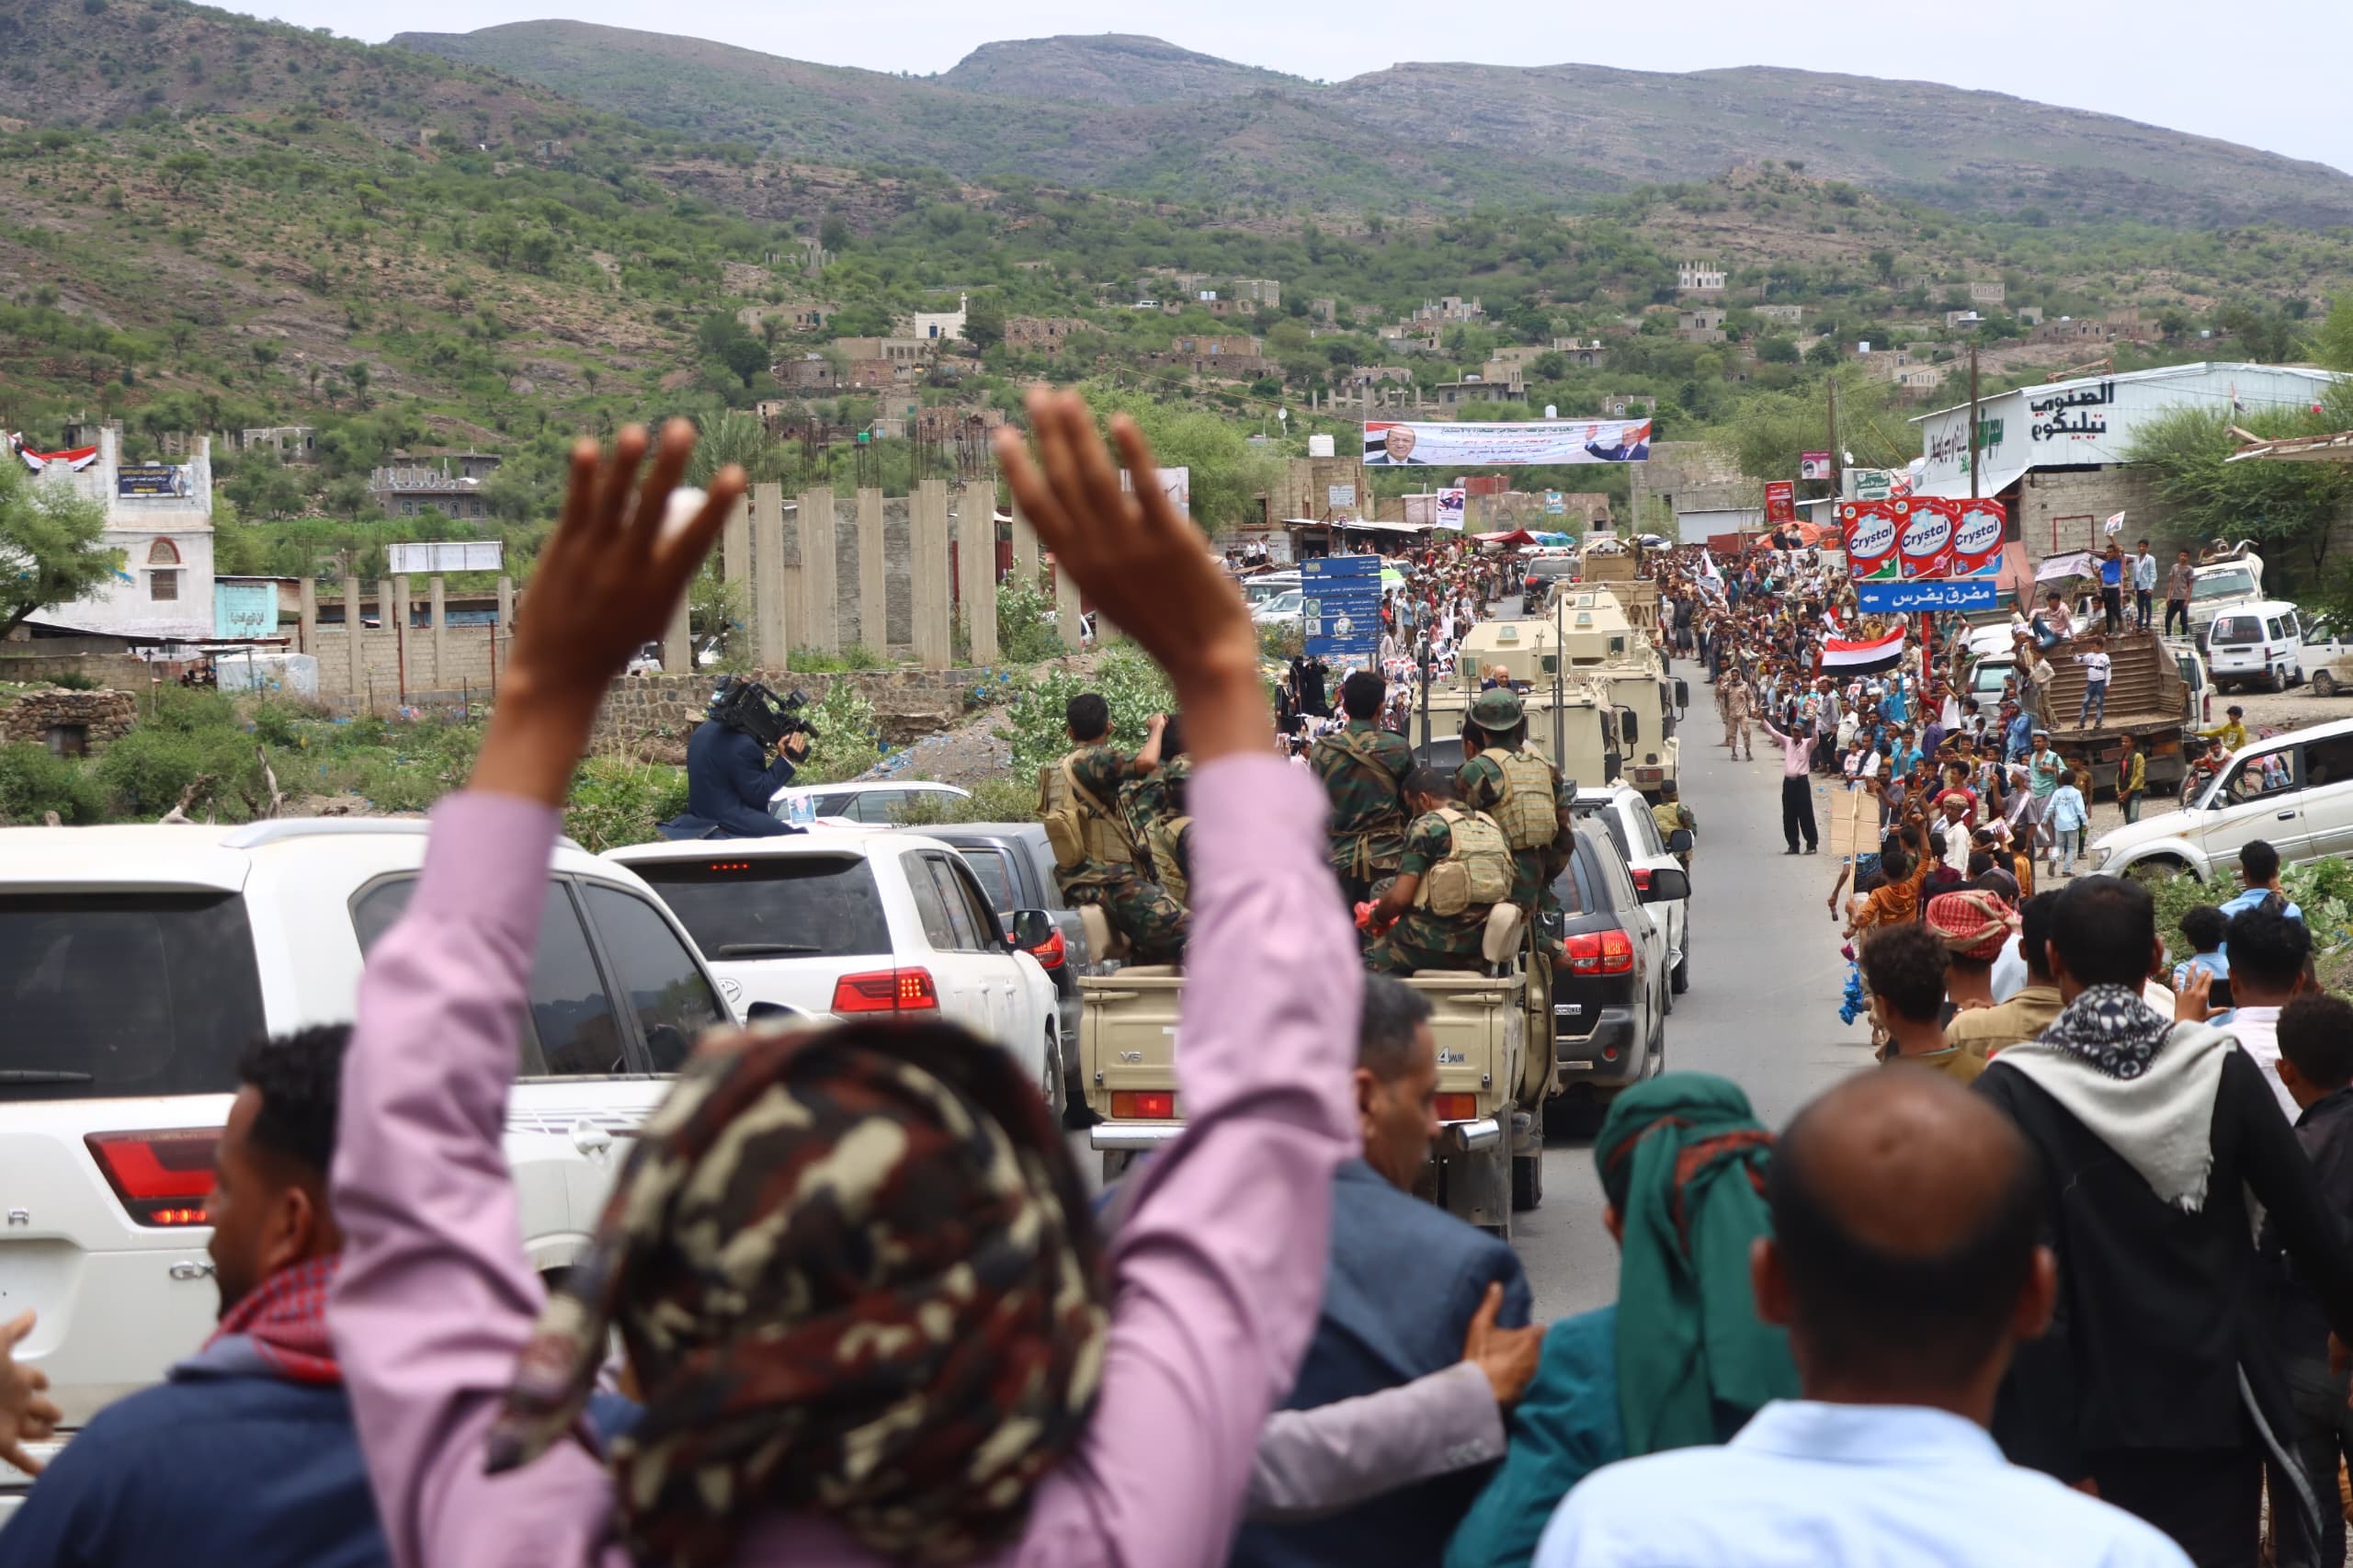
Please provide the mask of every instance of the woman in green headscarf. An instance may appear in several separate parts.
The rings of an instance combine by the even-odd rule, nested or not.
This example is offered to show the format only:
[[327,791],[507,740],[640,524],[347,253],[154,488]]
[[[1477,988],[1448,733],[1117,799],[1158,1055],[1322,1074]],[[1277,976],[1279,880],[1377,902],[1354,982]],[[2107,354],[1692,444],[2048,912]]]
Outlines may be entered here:
[[1593,1149],[1607,1207],[1605,1221],[1622,1250],[1618,1303],[1557,1323],[1546,1334],[1538,1372],[1513,1415],[1508,1454],[1451,1539],[1445,1568],[1502,1568],[1527,1564],[1549,1519],[1566,1493],[1593,1470],[1623,1458],[1727,1440],[1765,1402],[1796,1395],[1798,1385],[1783,1332],[1756,1319],[1749,1283],[1750,1244],[1770,1228],[1761,1186],[1772,1142],[1737,1085],[1711,1074],[1674,1072],[1628,1089],[1612,1103]]

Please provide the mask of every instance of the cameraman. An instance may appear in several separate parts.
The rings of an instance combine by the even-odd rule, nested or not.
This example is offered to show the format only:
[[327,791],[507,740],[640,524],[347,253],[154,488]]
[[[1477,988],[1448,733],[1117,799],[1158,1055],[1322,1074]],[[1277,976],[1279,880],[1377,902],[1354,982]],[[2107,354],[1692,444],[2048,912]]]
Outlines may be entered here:
[[770,801],[776,790],[792,782],[796,762],[807,755],[810,740],[805,729],[783,736],[773,763],[767,762],[767,744],[758,734],[728,719],[745,710],[730,704],[731,687],[724,687],[711,703],[711,714],[695,730],[687,747],[688,812],[662,826],[665,837],[687,838],[778,835],[801,831],[770,813]]

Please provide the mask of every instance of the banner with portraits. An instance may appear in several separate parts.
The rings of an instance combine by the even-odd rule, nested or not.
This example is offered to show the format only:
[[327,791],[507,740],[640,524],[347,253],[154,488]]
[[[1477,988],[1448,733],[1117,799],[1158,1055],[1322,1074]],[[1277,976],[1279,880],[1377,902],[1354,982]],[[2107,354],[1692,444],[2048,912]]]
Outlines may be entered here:
[[1367,421],[1363,428],[1363,462],[1368,466],[1426,466],[1453,468],[1562,465],[1647,460],[1651,438],[1650,419],[1480,424],[1443,422]]

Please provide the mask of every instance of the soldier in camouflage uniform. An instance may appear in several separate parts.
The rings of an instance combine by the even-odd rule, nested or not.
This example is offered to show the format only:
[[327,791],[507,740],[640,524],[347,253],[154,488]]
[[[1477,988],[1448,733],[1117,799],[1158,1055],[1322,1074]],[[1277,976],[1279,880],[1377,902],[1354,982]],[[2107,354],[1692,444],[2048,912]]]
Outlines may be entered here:
[[[1501,831],[1489,817],[1460,807],[1454,775],[1425,767],[1410,774],[1405,791],[1417,814],[1408,827],[1398,873],[1385,887],[1369,916],[1370,927],[1381,933],[1365,951],[1367,969],[1403,976],[1428,971],[1479,971],[1487,914],[1495,903],[1507,898],[1513,874]],[[1472,867],[1473,892],[1461,908],[1439,914],[1436,873],[1448,862]]]
[[[1505,686],[1481,692],[1471,706],[1462,738],[1467,757],[1457,776],[1460,796],[1466,805],[1498,819],[1511,840],[1515,872],[1511,902],[1520,906],[1533,931],[1538,913],[1559,910],[1551,882],[1566,866],[1571,846],[1576,783],[1562,779],[1550,761],[1526,747],[1527,724],[1521,696]],[[1511,790],[1506,769],[1551,795],[1549,812],[1539,801],[1527,812],[1506,807]]]
[[[1677,785],[1671,780],[1661,785],[1661,800],[1650,808],[1662,840],[1669,840],[1677,830],[1691,832],[1696,844],[1696,818],[1688,806],[1680,802]],[[1691,849],[1677,851],[1678,861],[1688,870],[1691,860]]]
[[1410,745],[1403,735],[1379,727],[1376,722],[1385,696],[1385,683],[1376,671],[1356,671],[1344,681],[1340,698],[1348,720],[1344,729],[1318,738],[1309,756],[1310,766],[1323,781],[1333,806],[1329,822],[1330,862],[1351,906],[1371,897],[1375,883],[1397,871],[1404,850],[1407,815],[1402,795],[1404,782],[1414,767]]
[[1189,773],[1179,717],[1169,717],[1159,733],[1160,764],[1152,773],[1120,787],[1118,802],[1139,852],[1138,861],[1179,907],[1188,908],[1189,859],[1185,839],[1191,824],[1185,800]]
[[1055,850],[1057,888],[1072,907],[1097,905],[1130,945],[1136,962],[1179,963],[1188,931],[1188,913],[1139,865],[1139,850],[1118,804],[1121,786],[1157,768],[1165,718],[1153,718],[1145,744],[1131,758],[1109,744],[1110,714],[1103,697],[1089,692],[1071,699],[1066,708],[1066,728],[1077,749],[1040,770],[1039,816]]

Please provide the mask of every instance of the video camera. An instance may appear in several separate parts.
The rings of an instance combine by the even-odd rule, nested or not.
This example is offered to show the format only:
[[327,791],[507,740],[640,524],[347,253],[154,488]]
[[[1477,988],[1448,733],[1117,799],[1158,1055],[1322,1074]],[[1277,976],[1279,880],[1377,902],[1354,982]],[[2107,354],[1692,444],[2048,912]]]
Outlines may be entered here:
[[752,735],[766,748],[774,749],[794,733],[805,734],[813,744],[820,738],[819,733],[800,715],[808,699],[797,687],[783,699],[759,682],[731,676],[723,678],[710,703],[708,717],[726,727]]

